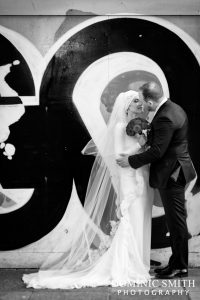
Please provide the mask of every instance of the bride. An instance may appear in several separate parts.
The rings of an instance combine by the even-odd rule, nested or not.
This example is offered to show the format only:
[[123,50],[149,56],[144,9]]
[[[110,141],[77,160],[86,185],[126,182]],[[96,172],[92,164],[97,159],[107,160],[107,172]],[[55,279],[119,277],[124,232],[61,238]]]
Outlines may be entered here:
[[76,211],[68,214],[68,226],[61,236],[56,237],[55,248],[37,273],[23,275],[23,280],[28,287],[38,288],[63,289],[103,286],[122,286],[149,281],[150,257],[151,223],[153,192],[148,183],[149,170],[147,165],[136,170],[132,168],[121,168],[116,163],[116,158],[123,154],[134,154],[141,150],[137,137],[131,137],[127,135],[125,130],[128,122],[135,117],[143,116],[143,104],[137,92],[131,90],[119,95],[116,100],[105,132],[102,132],[102,139],[97,150],[92,140],[84,149],[84,154],[95,154],[96,158],[90,175],[84,207],[80,206]]

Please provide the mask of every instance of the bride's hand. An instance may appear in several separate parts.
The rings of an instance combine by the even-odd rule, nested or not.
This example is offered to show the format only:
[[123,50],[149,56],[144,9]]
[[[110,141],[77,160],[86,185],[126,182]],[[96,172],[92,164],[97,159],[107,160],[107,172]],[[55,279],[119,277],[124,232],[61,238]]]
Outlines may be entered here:
[[138,135],[140,134],[136,134],[136,139],[137,137],[138,142],[142,148],[145,144],[146,144],[147,140],[146,136],[144,134]]
[[116,163],[121,167],[123,168],[128,167],[129,167],[129,163],[128,159],[129,155],[123,154],[122,153],[120,157],[116,159]]
[[120,204],[116,209],[116,214],[118,219],[121,219],[122,215],[120,207]]
[[118,153],[118,156],[117,154],[116,159],[119,159],[125,156],[126,155],[128,154],[126,153]]

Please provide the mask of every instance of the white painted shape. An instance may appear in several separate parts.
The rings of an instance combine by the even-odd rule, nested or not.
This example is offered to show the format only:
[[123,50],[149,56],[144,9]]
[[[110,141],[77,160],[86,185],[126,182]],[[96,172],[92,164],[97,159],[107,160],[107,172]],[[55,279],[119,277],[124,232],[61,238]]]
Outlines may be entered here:
[[14,31],[9,29],[2,26],[0,26],[0,34],[1,34],[10,41],[13,45],[21,54],[23,56],[29,67],[33,77],[33,81],[35,85],[36,94],[35,97],[37,100],[38,106],[39,104],[39,91],[41,83],[42,75],[42,71],[45,67],[44,66],[45,62],[42,56],[35,46],[26,38],[20,34]]
[[2,65],[0,67],[0,93],[1,97],[6,97],[18,96],[18,93],[10,87],[6,81],[5,82],[5,78],[10,72],[10,67],[12,66],[11,62],[10,64]]
[[186,206],[188,214],[187,219],[188,229],[191,235],[194,236],[199,234],[200,232],[200,220],[199,216],[200,208],[200,192],[195,195],[191,194],[193,193],[188,194],[187,200],[186,202]]
[[157,217],[163,216],[165,214],[164,209],[163,207],[160,207],[153,205],[152,212],[152,218]]
[[9,213],[18,209],[26,204],[30,199],[31,198],[34,191],[34,189],[3,189],[1,185],[0,186],[0,192],[4,194],[4,195],[8,197],[15,202],[13,205],[5,208],[5,207],[0,206],[0,214],[4,214]]
[[39,104],[39,98],[35,96],[20,96],[20,98],[24,106],[38,106]]
[[[63,237],[66,237],[65,229],[67,228],[69,230],[71,226],[72,226],[74,222],[78,222],[78,220],[72,220],[72,219],[68,217],[71,215],[76,216],[76,212],[81,209],[83,209],[83,208],[79,200],[75,186],[73,181],[73,185],[71,197],[66,210],[62,218],[58,224],[57,224],[53,230],[44,237],[33,243],[21,248],[20,249],[11,251],[11,252],[30,253],[41,253],[43,252],[47,254],[52,251],[55,247],[56,236],[60,237],[60,233],[63,233]],[[0,252],[0,262],[1,260],[1,250]],[[63,251],[65,250],[64,248]]]
[[[151,59],[143,55],[132,52],[120,52],[105,56],[91,64],[80,76],[75,86],[72,97],[81,117],[85,124],[91,136],[98,148],[99,148],[99,141],[105,129],[106,124],[100,111],[100,100],[103,92],[108,83],[120,74],[131,71],[137,70],[149,72],[155,75],[160,81],[166,96],[169,97],[169,91],[167,81],[161,68]],[[101,153],[103,149],[99,149]]]
[[6,121],[6,123],[8,126],[18,121],[25,112],[24,105],[22,104],[14,104],[10,105],[0,105],[0,118]]

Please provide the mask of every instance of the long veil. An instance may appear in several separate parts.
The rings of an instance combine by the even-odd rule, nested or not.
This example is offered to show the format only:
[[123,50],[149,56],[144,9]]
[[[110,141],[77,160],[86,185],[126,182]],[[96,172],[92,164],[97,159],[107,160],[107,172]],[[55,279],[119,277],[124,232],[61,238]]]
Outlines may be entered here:
[[101,256],[109,247],[118,224],[117,208],[119,204],[119,188],[117,166],[115,162],[114,137],[114,131],[116,123],[120,121],[124,121],[126,117],[126,111],[133,98],[138,95],[136,91],[129,91],[119,95],[116,100],[106,129],[102,134],[97,149],[96,145],[91,140],[83,150],[83,154],[88,154],[96,156],[92,169],[87,189],[84,206],[83,208],[79,200],[76,209],[71,202],[68,205],[68,212],[66,222],[66,227],[60,234],[56,236],[56,240],[54,241],[55,247],[41,267],[39,271],[39,276],[45,276],[46,272],[50,272],[62,274],[81,274],[92,268],[98,261]]

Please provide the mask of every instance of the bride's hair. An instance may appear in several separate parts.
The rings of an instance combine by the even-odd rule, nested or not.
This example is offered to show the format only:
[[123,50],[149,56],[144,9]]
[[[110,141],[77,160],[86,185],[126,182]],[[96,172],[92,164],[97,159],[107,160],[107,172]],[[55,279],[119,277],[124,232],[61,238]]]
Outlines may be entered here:
[[138,92],[131,90],[124,92],[119,94],[115,101],[112,113],[110,118],[110,122],[108,123],[111,123],[113,118],[117,117],[118,119],[118,121],[126,121],[126,117],[128,112],[129,107],[131,103],[134,99],[139,97],[139,96]]

